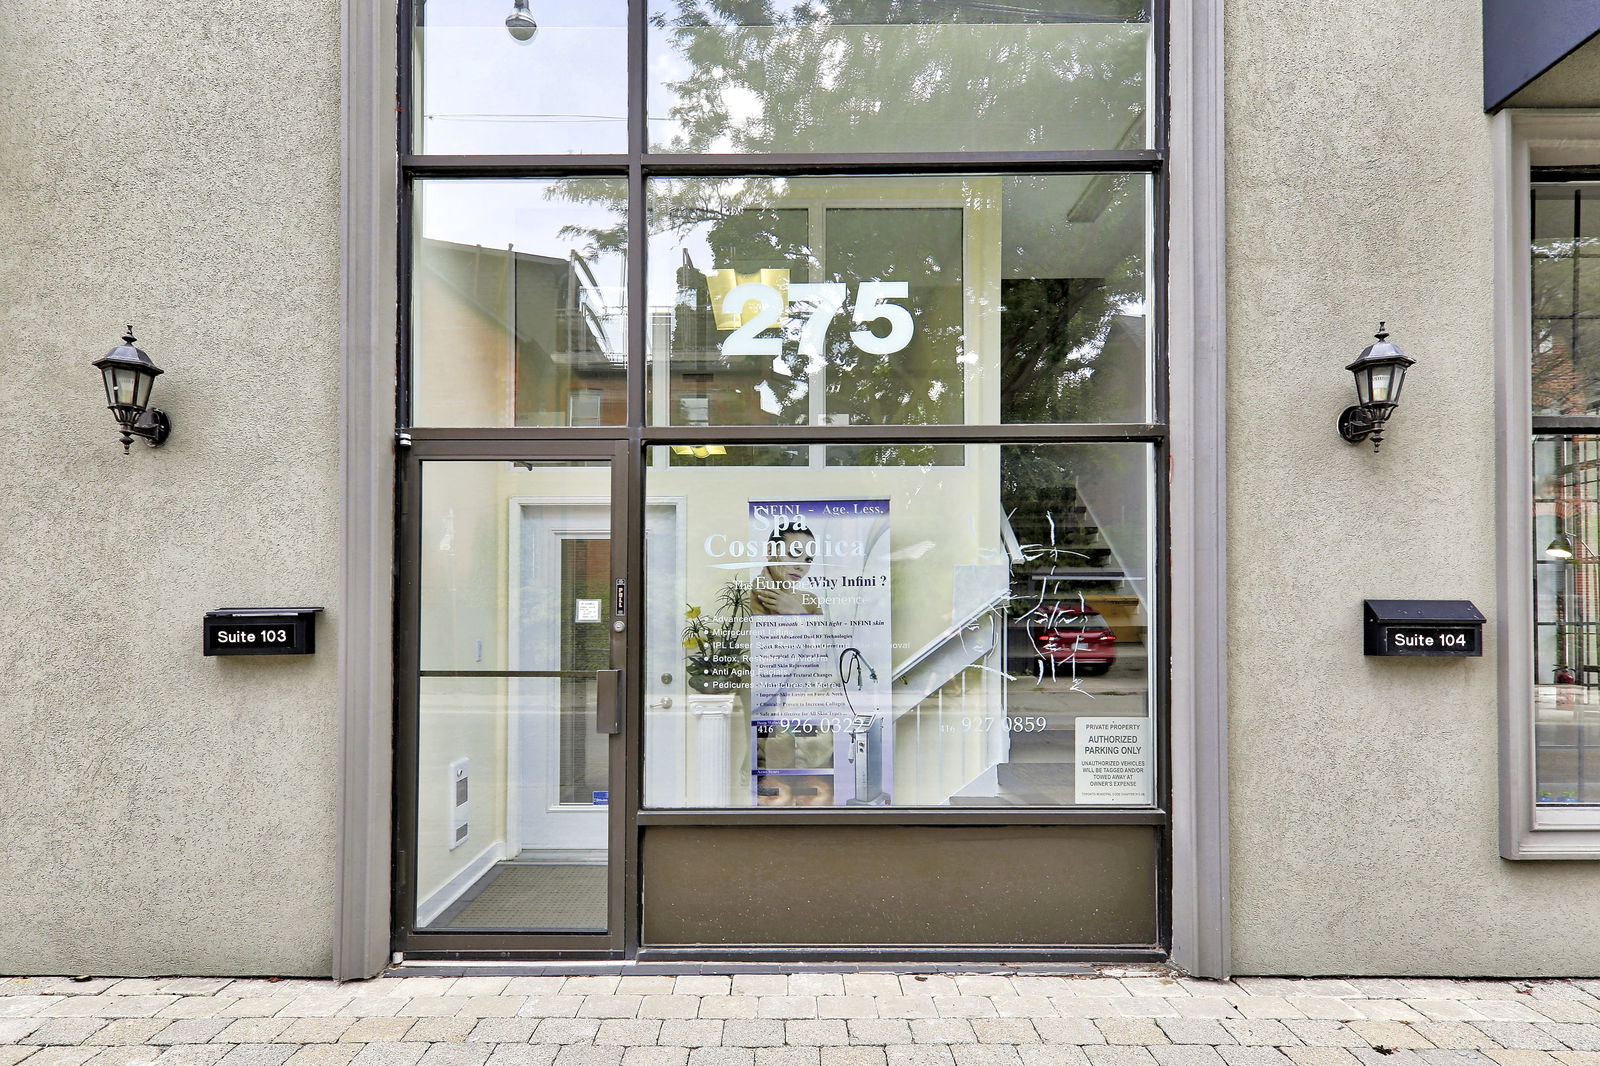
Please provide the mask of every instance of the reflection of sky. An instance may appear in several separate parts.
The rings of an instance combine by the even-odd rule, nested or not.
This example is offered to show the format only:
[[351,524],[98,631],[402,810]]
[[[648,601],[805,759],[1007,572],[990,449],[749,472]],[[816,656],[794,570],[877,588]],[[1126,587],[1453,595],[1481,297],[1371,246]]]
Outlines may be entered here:
[[512,0],[425,0],[423,26],[417,33],[421,62],[422,151],[441,154],[509,154],[618,153],[626,151],[626,0],[588,0],[584,3],[536,3],[530,7],[540,29],[532,42],[513,41],[504,25]]
[[[422,151],[439,154],[510,154],[621,153],[627,148],[626,0],[588,0],[584,3],[535,2],[530,8],[540,28],[532,42],[515,42],[503,26],[512,0],[423,0],[423,23],[418,32]],[[1073,9],[1104,9],[1098,17],[1136,17],[1140,6],[1128,0],[1056,0],[1038,5],[1038,17],[1027,17],[1025,6],[1005,4],[990,14],[991,5],[950,2],[950,19],[939,29],[926,24],[915,27],[922,48],[937,34],[941,52],[961,70],[960,57],[971,48],[984,55],[997,41],[1014,38],[1018,45],[1006,51],[1021,61],[1080,40],[1091,54],[1131,32],[1142,35],[1147,28],[1070,21]],[[672,31],[651,27],[649,46],[650,116],[658,144],[679,130],[665,120],[677,96],[665,86],[687,79],[695,72],[682,53],[668,45]],[[809,80],[814,91],[831,92],[863,35],[885,39],[892,52],[900,27],[868,24],[830,10],[826,3],[811,3],[819,17],[800,20],[814,29],[832,26],[839,47],[826,52],[841,68],[825,63]],[[796,102],[765,99],[750,87],[730,82],[718,100],[736,128],[760,121],[769,109],[780,142],[783,110]],[[765,37],[775,32],[770,25],[743,28],[742,7],[753,16],[770,6],[777,22],[796,20],[801,0],[780,0],[773,4],[731,5],[735,15],[715,22],[703,34]],[[1114,147],[1122,129],[1088,132],[1077,128],[1055,134],[1063,143],[1044,147]],[[1090,79],[1094,93],[1143,93],[1137,83]],[[702,149],[723,152],[733,147],[727,136],[699,129],[698,137],[712,136]],[[673,20],[677,4],[652,3],[650,17]],[[885,101],[912,87],[881,85]],[[951,123],[971,121],[952,100]],[[951,130],[949,148],[965,147],[962,134]],[[878,146],[876,150],[915,150],[926,145]],[[1064,83],[1061,104],[1070,104],[1074,91]],[[955,79],[981,76],[976,68]],[[1091,116],[1077,115],[1072,123],[1079,126]]]

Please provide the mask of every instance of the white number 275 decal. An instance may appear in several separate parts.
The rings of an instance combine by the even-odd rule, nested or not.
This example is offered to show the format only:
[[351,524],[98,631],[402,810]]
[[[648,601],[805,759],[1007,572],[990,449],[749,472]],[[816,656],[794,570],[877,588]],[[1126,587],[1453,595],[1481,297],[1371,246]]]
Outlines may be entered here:
[[[788,286],[789,303],[775,287],[759,283],[743,283],[732,288],[723,298],[721,311],[725,315],[743,315],[750,302],[758,304],[755,313],[724,340],[720,350],[727,356],[778,356],[782,354],[783,337],[760,337],[761,333],[778,325],[786,312],[806,315],[798,340],[799,352],[815,363],[823,357],[823,347],[829,325],[845,306],[848,287],[842,283],[795,283]],[[888,301],[909,299],[908,282],[873,281],[859,283],[851,320],[860,327],[848,334],[857,348],[872,355],[890,355],[906,348],[914,336],[914,321],[907,308]],[[888,332],[880,337],[870,325],[881,321],[888,324]]]

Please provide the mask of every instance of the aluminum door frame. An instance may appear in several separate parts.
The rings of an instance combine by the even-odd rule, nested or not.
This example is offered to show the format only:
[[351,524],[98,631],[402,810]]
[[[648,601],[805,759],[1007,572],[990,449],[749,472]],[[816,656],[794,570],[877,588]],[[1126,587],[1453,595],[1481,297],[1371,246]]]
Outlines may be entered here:
[[[632,639],[642,561],[642,512],[630,487],[638,480],[638,456],[625,440],[491,440],[430,434],[424,439],[402,439],[398,463],[398,525],[399,537],[395,651],[397,676],[394,780],[396,784],[392,929],[394,949],[412,955],[467,953],[534,953],[547,958],[623,958],[638,945],[638,906],[635,816],[641,791],[638,775],[640,715],[637,698],[642,642]],[[611,737],[608,767],[613,788],[609,805],[607,932],[598,934],[485,931],[435,931],[414,929],[418,792],[421,571],[421,475],[424,462],[477,461],[587,461],[610,463],[612,575],[623,583],[623,611],[619,619],[614,601],[606,613],[609,622],[622,621],[622,629],[612,628],[610,651],[611,668],[621,670],[621,731]]]

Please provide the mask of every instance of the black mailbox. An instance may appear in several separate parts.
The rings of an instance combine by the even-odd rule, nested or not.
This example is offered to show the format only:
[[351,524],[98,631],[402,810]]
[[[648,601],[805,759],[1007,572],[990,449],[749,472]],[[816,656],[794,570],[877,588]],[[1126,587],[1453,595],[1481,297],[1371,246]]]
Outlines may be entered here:
[[203,630],[203,652],[205,656],[228,655],[288,655],[311,654],[315,652],[315,620],[322,607],[304,608],[244,608],[222,609],[205,613]]
[[1486,617],[1468,600],[1364,600],[1365,624],[1364,653],[1370,656],[1404,656],[1459,657],[1482,655],[1482,628]]

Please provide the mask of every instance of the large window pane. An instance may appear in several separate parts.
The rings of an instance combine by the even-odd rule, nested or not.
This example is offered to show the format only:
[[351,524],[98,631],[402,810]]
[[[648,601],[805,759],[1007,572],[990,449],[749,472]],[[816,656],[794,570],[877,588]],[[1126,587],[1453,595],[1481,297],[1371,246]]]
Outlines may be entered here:
[[418,182],[416,197],[416,237],[413,279],[413,424],[427,426],[616,426],[626,421],[626,182],[622,179],[593,178],[561,180]]
[[1600,187],[1599,183],[1535,186],[1533,207],[1532,304],[1533,335],[1532,380],[1533,414],[1538,415],[1600,415]]
[[853,464],[817,461],[807,468],[762,466],[767,450],[722,447],[728,465],[654,464],[647,469],[647,495],[678,507],[680,548],[648,558],[647,599],[684,607],[679,631],[649,636],[653,663],[665,663],[659,644],[667,640],[676,668],[652,668],[647,675],[646,805],[735,807],[880,805],[1141,806],[1154,802],[1156,740],[1149,682],[1154,612],[1151,538],[1152,448],[1142,444],[1018,445],[951,445],[941,464],[915,465],[888,449],[860,449]]
[[1535,625],[1534,689],[1537,802],[1542,805],[1600,804],[1600,554],[1600,435],[1536,436],[1534,451],[1534,537]]
[[662,179],[649,184],[652,421],[672,425],[834,425],[1140,422],[1149,418],[1147,179],[1137,174],[927,177]]
[[526,23],[508,26],[507,17],[515,12],[513,0],[416,0],[413,69],[416,81],[413,128],[417,151],[433,154],[523,154],[620,153],[627,150],[626,0],[587,0],[583,3],[531,3],[528,12],[535,25],[530,37]]
[[651,5],[649,139],[652,150],[674,152],[903,152],[1144,148],[1148,139],[1149,16],[1144,0],[1042,0],[1026,4],[957,3],[946,0],[815,0],[805,3],[746,0],[657,0]]

